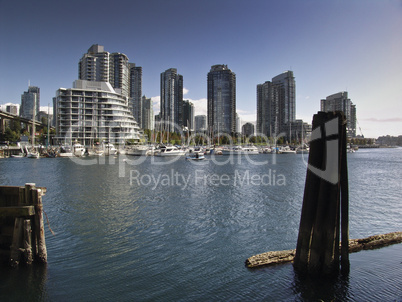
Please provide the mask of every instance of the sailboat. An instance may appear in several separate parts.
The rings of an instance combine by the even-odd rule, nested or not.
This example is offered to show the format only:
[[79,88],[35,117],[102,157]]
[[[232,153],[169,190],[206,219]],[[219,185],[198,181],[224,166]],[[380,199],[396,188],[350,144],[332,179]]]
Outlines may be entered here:
[[36,92],[34,95],[33,116],[32,121],[32,146],[30,150],[28,150],[27,154],[27,158],[39,158],[39,152],[35,150],[34,144],[35,134],[35,119],[36,101]]

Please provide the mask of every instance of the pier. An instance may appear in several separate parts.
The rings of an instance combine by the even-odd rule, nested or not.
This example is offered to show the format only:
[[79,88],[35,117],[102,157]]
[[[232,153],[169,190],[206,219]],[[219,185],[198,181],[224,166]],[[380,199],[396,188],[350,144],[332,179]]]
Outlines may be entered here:
[[37,187],[32,183],[28,183],[23,186],[0,186],[0,262],[14,266],[21,264],[31,264],[32,262],[47,263],[47,253],[44,228],[42,197],[46,192],[46,188],[41,187]]

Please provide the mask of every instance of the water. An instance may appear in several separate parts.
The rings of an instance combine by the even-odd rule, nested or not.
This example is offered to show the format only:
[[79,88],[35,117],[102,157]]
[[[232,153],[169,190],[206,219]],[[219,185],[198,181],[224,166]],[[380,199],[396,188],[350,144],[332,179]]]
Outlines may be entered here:
[[[402,299],[402,244],[375,250],[350,254],[351,269],[349,277],[330,280],[300,280],[294,272],[292,264],[287,264],[250,270],[243,263],[250,256],[267,251],[291,249],[296,246],[306,171],[306,166],[302,155],[266,155],[249,157],[256,162],[268,161],[268,164],[257,165],[242,157],[229,162],[229,157],[220,157],[218,163],[208,159],[197,164],[183,160],[174,162],[161,158],[146,158],[142,164],[133,164],[132,157],[100,158],[100,164],[93,165],[87,160],[80,164],[64,158],[48,159],[0,159],[0,185],[23,185],[29,181],[48,189],[43,201],[54,237],[46,226],[46,240],[48,252],[48,266],[21,267],[17,269],[2,269],[0,276],[0,301],[254,301],[315,301],[319,300],[358,301],[398,301]],[[401,186],[402,148],[394,149],[366,149],[348,155],[350,194],[350,238],[356,238],[401,230],[402,220]]]

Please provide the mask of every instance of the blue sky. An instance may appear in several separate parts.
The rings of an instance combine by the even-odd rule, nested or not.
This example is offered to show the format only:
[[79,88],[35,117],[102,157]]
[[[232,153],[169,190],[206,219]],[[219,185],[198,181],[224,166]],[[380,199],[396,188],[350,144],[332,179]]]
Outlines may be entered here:
[[217,64],[226,64],[237,75],[237,110],[243,122],[256,120],[256,85],[269,80],[286,70],[293,70],[296,80],[296,117],[311,123],[312,117],[320,108],[320,100],[331,94],[346,90],[357,109],[357,119],[365,137],[377,137],[381,135],[401,135],[402,117],[402,0],[323,1],[217,0],[195,1],[187,0],[105,1],[101,0],[95,1],[8,1],[0,0],[0,104],[13,103],[20,104],[21,94],[27,90],[28,82],[41,88],[41,106],[51,104],[56,91],[60,87],[70,88],[78,76],[78,61],[93,43],[103,45],[106,51],[125,53],[133,63],[143,67],[143,94],[157,102],[160,91],[160,73],[169,68],[177,68],[184,78],[185,98],[193,101],[196,107],[196,114],[206,114],[207,76],[211,66]]

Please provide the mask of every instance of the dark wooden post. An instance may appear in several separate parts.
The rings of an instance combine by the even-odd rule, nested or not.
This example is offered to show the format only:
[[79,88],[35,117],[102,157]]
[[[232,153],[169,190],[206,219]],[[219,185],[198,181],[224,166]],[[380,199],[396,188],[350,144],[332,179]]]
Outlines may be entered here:
[[37,188],[32,190],[32,194],[33,204],[35,208],[35,214],[34,218],[35,222],[35,233],[37,248],[37,259],[39,262],[46,263],[47,261],[47,252],[45,240],[45,235],[43,215],[42,194],[42,190]]
[[[341,250],[341,265],[342,273],[348,274],[350,269],[349,256],[349,198],[348,179],[347,156],[347,138],[346,125],[342,127],[342,142],[341,165],[341,222],[341,243],[342,241]],[[344,120],[344,124],[346,124],[346,120]]]
[[346,153],[346,128],[344,113],[340,112],[320,112],[313,117],[313,127],[306,180],[297,246],[294,262],[294,266],[299,272],[320,275],[329,275],[339,270],[339,240],[340,222],[341,171],[346,167],[342,160],[346,157],[341,155]]

